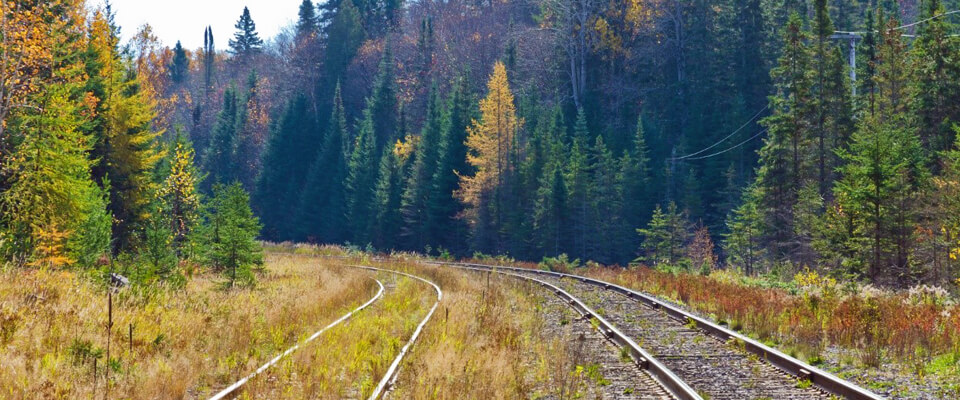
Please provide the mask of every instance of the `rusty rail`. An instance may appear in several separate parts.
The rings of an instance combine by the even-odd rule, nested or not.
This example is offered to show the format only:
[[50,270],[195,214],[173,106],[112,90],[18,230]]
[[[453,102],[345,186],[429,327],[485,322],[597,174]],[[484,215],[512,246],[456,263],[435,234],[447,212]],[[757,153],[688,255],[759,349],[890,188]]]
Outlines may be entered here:
[[664,388],[679,400],[702,400],[703,398],[693,389],[658,360],[644,350],[633,340],[576,297],[562,289],[550,283],[534,278],[509,272],[499,271],[499,267],[494,267],[466,264],[437,263],[459,268],[483,272],[494,272],[534,282],[550,290],[563,299],[573,308],[582,314],[596,320],[598,324],[597,330],[620,347],[627,350],[630,356],[639,367],[647,372]]
[[483,269],[496,270],[504,270],[573,279],[624,295],[660,310],[681,323],[691,323],[704,332],[722,341],[733,339],[743,343],[746,350],[756,355],[779,369],[800,379],[805,379],[826,392],[852,400],[880,400],[884,398],[853,383],[842,379],[828,372],[810,365],[744,335],[700,317],[650,295],[607,282],[581,276],[556,272],[522,268],[463,263],[432,262],[432,263],[453,266],[466,266]]

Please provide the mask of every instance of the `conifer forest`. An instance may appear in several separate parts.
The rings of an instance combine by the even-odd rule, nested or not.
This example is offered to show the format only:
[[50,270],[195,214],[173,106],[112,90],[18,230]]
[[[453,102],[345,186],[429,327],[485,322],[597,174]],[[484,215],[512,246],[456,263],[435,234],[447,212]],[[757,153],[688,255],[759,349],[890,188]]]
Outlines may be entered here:
[[[605,345],[576,353],[542,323],[575,330],[579,316],[545,292],[512,279],[444,269],[433,262],[469,262],[577,274],[658,296],[885,398],[960,399],[960,170],[960,0],[289,0],[289,23],[271,37],[258,32],[258,15],[241,2],[223,1],[217,10],[237,21],[231,31],[182,31],[180,39],[204,37],[198,49],[156,35],[151,25],[119,26],[120,5],[81,0],[0,0],[0,359],[0,398],[208,398],[295,343],[305,348],[276,365],[271,379],[252,378],[240,398],[610,398],[644,392],[640,382],[624,389],[615,374],[634,368],[586,360]],[[714,393],[665,360],[704,399],[868,398],[834,390],[817,375],[800,375],[778,392],[759,384]],[[356,312],[361,334],[330,330],[306,348],[304,338],[367,300],[380,289],[377,318]],[[397,372],[387,367],[436,300],[438,311]],[[556,283],[619,326],[627,326],[606,302],[557,277]],[[417,278],[333,268],[362,264],[424,277],[445,291],[442,301]],[[625,328],[639,346],[659,355],[655,341]],[[365,338],[368,347],[336,350],[352,336]],[[623,349],[610,363],[629,361],[632,353]],[[761,382],[771,363],[752,369]],[[339,372],[314,366],[352,364]],[[395,378],[383,394],[377,380]]]

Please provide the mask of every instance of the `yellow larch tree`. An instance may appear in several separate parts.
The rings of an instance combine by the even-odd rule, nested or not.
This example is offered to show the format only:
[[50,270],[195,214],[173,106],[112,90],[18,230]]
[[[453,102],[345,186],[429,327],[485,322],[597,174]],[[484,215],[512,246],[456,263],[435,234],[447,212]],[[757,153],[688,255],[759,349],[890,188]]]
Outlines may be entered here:
[[467,205],[467,218],[472,224],[476,223],[481,208],[487,206],[490,198],[502,184],[504,178],[513,168],[511,157],[515,134],[522,125],[522,121],[517,117],[514,102],[514,97],[510,89],[506,69],[503,63],[497,62],[488,83],[488,94],[480,103],[481,120],[473,120],[467,129],[468,133],[466,144],[468,149],[467,162],[475,168],[476,173],[472,176],[460,176],[460,187],[456,194],[459,199]]

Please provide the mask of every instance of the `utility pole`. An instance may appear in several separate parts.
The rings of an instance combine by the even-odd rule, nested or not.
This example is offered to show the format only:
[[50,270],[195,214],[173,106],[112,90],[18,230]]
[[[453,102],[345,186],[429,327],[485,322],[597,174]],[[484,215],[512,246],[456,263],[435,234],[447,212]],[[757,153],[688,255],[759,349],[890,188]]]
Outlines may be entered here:
[[832,39],[837,40],[847,40],[849,43],[849,61],[852,97],[856,97],[856,45],[857,41],[863,39],[860,34],[852,32],[837,32],[829,37]]

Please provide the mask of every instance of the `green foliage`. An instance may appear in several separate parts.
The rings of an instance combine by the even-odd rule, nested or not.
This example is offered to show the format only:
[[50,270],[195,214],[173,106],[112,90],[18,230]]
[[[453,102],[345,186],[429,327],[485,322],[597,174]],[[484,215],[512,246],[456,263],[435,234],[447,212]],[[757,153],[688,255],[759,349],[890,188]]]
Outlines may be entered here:
[[233,38],[228,41],[231,53],[237,57],[244,58],[260,52],[263,42],[256,31],[256,27],[248,8],[246,6],[235,25],[236,31]]
[[690,236],[688,222],[685,213],[680,212],[674,202],[670,202],[665,213],[659,205],[655,208],[651,219],[646,228],[635,230],[644,239],[641,249],[644,256],[642,260],[654,265],[664,264],[673,265],[681,261],[684,255],[684,248]]
[[263,265],[263,251],[261,246],[256,240],[261,228],[258,218],[253,215],[249,203],[249,197],[240,184],[235,183],[228,186],[218,185],[214,187],[214,194],[205,211],[203,228],[198,230],[197,238],[201,252],[201,259],[215,270],[225,274],[231,287],[237,284],[248,286],[256,282],[252,270]]
[[184,49],[178,40],[173,50],[174,54],[173,59],[169,67],[171,80],[175,83],[180,84],[185,83],[189,76],[189,66],[190,61]]

